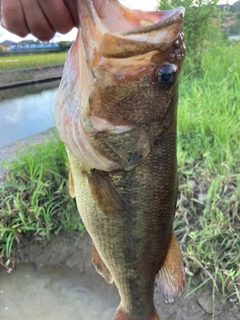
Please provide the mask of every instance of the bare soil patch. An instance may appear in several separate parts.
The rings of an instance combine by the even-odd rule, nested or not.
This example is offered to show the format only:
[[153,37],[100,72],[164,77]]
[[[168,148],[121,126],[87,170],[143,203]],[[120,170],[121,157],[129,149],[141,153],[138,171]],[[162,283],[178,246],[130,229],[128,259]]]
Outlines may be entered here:
[[[14,250],[13,257],[16,271],[22,263],[34,263],[36,269],[40,270],[49,266],[58,269],[60,268],[78,271],[79,277],[89,277],[93,283],[96,282],[95,290],[101,294],[107,288],[105,282],[97,273],[91,263],[91,240],[87,233],[81,235],[75,233],[70,236],[65,234],[58,235],[53,237],[50,243],[45,243],[23,237],[18,245]],[[188,277],[184,294],[180,297],[176,303],[172,304],[166,304],[156,289],[155,296],[155,303],[161,320],[208,320],[212,319],[225,320],[240,320],[240,309],[236,301],[231,299],[227,302],[223,302],[222,297],[216,293],[213,305],[212,288],[210,284],[205,285],[195,292],[191,293],[197,285],[201,284],[201,274],[191,280]],[[118,301],[118,297],[117,290],[113,289],[110,294],[114,296],[114,301]],[[15,270],[13,270],[10,275],[14,274]]]

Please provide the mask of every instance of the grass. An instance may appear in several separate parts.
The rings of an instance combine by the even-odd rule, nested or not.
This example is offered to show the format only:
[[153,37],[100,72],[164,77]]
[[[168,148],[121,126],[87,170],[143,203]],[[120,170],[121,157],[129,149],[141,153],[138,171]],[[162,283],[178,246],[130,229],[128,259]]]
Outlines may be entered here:
[[[194,72],[191,60],[186,61],[185,70],[182,76],[180,87],[180,96],[178,118],[178,154],[179,176],[179,196],[175,222],[175,229],[181,248],[187,272],[191,276],[199,274],[203,277],[201,285],[213,282],[213,291],[212,298],[214,302],[216,292],[222,292],[224,299],[232,298],[240,300],[239,290],[240,286],[240,137],[239,125],[240,121],[240,97],[239,93],[240,83],[240,45],[225,46],[222,44],[214,47],[210,44],[202,57],[203,69],[202,74],[193,76]],[[67,161],[65,152],[61,143],[52,142],[34,149],[34,154],[30,150],[9,166],[8,180],[0,189],[0,207],[2,208],[0,220],[0,249],[3,255],[10,257],[13,242],[24,233],[29,232],[37,237],[49,239],[52,232],[59,232],[59,230],[81,230],[83,227],[78,217],[74,203],[69,197],[67,187]]]
[[[19,240],[23,234],[33,236],[36,238],[49,240],[51,234],[60,232],[60,230],[70,231],[80,231],[84,229],[77,211],[73,200],[69,198],[67,176],[68,178],[67,159],[65,148],[55,136],[51,141],[46,141],[43,145],[39,145],[33,149],[26,149],[24,153],[20,154],[18,160],[14,160],[10,165],[6,164],[8,171],[6,182],[0,186],[0,259],[5,256],[8,263],[14,242]],[[0,262],[3,263],[3,258]]]
[[51,66],[55,65],[64,64],[66,55],[67,54],[63,52],[61,53],[51,53],[43,54],[21,55],[17,55],[5,57],[0,57],[0,72],[14,70],[29,68],[34,67],[38,67]]
[[240,118],[240,97],[239,93],[240,83],[240,44],[236,45],[209,47],[202,57],[203,71],[201,76],[191,77],[191,65],[187,60],[186,69],[181,80],[178,119],[178,153],[179,175],[180,179],[178,208],[175,221],[175,227],[181,247],[186,267],[190,275],[197,274],[200,270],[214,283],[214,290],[223,293],[225,298],[232,296],[236,297],[240,300],[240,211],[240,132],[239,128]]

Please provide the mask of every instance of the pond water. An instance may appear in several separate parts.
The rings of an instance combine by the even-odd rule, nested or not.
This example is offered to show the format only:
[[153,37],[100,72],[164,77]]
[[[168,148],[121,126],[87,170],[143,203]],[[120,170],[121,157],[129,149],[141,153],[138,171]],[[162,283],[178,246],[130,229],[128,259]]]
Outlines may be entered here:
[[2,147],[34,134],[38,133],[54,126],[53,116],[54,104],[58,82],[44,87],[36,86],[27,86],[26,88],[10,89],[0,93],[0,146]]
[[0,265],[0,320],[7,320],[112,320],[116,309],[119,304],[119,296],[114,285],[108,285],[105,281],[96,271],[91,262],[91,251],[92,241],[86,234],[84,237],[79,233],[75,233],[71,237],[62,235],[55,237],[53,236],[50,243],[41,243],[40,241],[28,239],[21,239],[20,247],[15,247],[13,259],[16,267],[10,274]]
[[[85,232],[85,236],[75,233],[71,236],[62,234],[57,236],[53,236],[50,243],[43,243],[36,240],[23,238],[18,246],[14,248],[13,258],[16,268],[9,274],[0,264],[0,320],[7,320],[113,320],[115,312],[120,300],[115,284],[108,285],[105,281],[96,271],[91,262],[91,253],[92,241]],[[212,315],[212,288],[209,283],[202,286],[199,281],[191,287],[186,286],[184,294],[173,304],[166,304],[156,289],[155,294],[155,305],[161,320],[240,320],[240,306],[236,303],[222,303],[221,296],[215,295],[215,316]],[[200,287],[196,291],[196,286]]]
[[107,284],[101,282],[100,287],[96,277],[92,278],[83,273],[82,277],[75,269],[65,268],[59,268],[57,269],[52,267],[44,268],[39,271],[31,264],[27,264],[18,266],[17,270],[8,275],[4,272],[0,272],[0,319],[5,320],[68,320],[112,320],[119,300],[116,291],[113,297],[111,287],[107,288]]

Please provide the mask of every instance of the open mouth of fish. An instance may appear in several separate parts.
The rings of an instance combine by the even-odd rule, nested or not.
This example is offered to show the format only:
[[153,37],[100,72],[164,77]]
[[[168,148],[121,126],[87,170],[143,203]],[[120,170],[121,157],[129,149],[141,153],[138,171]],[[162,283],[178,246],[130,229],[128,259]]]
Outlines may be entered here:
[[[163,76],[159,67],[154,75],[160,70],[158,77],[165,77],[166,86],[171,85],[172,77],[169,72],[178,74],[180,70],[185,51],[181,29],[183,24],[184,8],[180,7],[176,9],[165,11],[144,12],[139,10],[128,10],[116,0],[109,0],[107,17],[101,21],[95,10],[92,1],[86,0],[79,0],[79,18],[80,24],[77,38],[68,55],[63,78],[58,94],[55,112],[55,121],[61,138],[70,151],[77,157],[92,167],[106,171],[110,171],[122,168],[129,171],[137,164],[120,164],[112,159],[108,159],[91,144],[98,134],[106,132],[113,134],[124,134],[152,121],[150,117],[155,111],[146,111],[145,115],[151,115],[147,118],[139,112],[137,116],[129,117],[122,115],[124,108],[111,107],[111,102],[105,101],[100,95],[111,87],[111,81],[120,87],[129,82],[129,88],[132,82],[137,81],[148,72],[153,64],[153,60],[157,53],[161,53],[168,62],[164,64]],[[141,162],[148,155],[152,146],[151,142],[147,141],[142,146]],[[145,82],[144,89],[156,84],[155,77],[152,82]],[[95,87],[97,82],[105,84],[104,89]],[[167,107],[161,111],[162,115],[167,111]],[[156,119],[162,120],[159,114]],[[105,73],[110,74],[108,78]]]
[[172,10],[164,11],[145,12],[138,10],[126,10],[120,3],[113,0],[109,0],[107,17],[101,21],[97,14],[91,2],[87,0],[82,0],[80,6],[84,3],[83,10],[79,10],[84,45],[88,52],[95,48],[102,56],[110,58],[124,58],[145,53],[150,51],[157,50],[164,51],[174,42],[179,34],[182,27],[185,8],[181,7]]

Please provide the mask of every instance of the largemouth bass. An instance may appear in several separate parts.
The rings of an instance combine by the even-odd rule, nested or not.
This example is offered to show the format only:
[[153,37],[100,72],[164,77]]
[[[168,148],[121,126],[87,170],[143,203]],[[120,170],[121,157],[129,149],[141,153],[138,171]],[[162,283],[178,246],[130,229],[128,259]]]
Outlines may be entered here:
[[159,319],[154,306],[153,297],[156,277],[158,288],[166,301],[171,302],[184,290],[184,269],[180,251],[173,230],[173,220],[175,211],[177,190],[176,133],[178,90],[178,80],[185,54],[182,31],[184,8],[179,8],[168,11],[146,12],[127,9],[116,0],[109,0],[107,17],[103,20],[98,17],[91,1],[85,0],[78,0],[80,24],[77,39],[68,53],[62,80],[57,97],[55,111],[55,123],[61,139],[66,147],[70,163],[69,185],[71,197],[76,197],[79,213],[93,241],[93,263],[100,274],[110,283],[115,282],[122,301],[115,314],[115,320],[155,320]]

